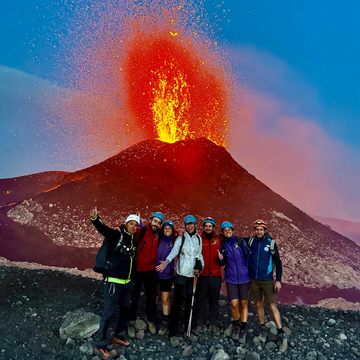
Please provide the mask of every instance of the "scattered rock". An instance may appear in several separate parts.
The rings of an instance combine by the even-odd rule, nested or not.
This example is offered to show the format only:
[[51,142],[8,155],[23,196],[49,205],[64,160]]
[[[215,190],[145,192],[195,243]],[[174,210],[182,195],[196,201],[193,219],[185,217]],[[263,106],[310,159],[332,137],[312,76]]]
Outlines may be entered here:
[[260,360],[260,356],[257,352],[253,351],[247,351],[247,352],[245,356],[245,360]]
[[93,354],[93,345],[88,342],[87,342],[83,344],[79,347],[80,351],[86,354],[90,354],[89,355]]
[[183,351],[182,354],[182,356],[187,357],[191,356],[193,351],[192,348],[192,346],[186,346]]
[[336,324],[336,320],[331,318],[332,319],[329,319],[327,323],[329,324],[327,325],[334,326]]
[[211,359],[214,360],[226,360],[230,359],[230,357],[223,349],[219,349],[215,351]]
[[176,347],[179,346],[182,339],[181,337],[173,336],[174,337],[170,337],[170,342],[172,347]]
[[306,360],[316,360],[317,358],[317,351],[313,350],[309,352],[306,355]]
[[69,338],[68,337],[65,344],[68,345],[74,345],[75,343],[75,341],[73,339]]
[[343,333],[340,333],[338,337],[341,341],[347,340],[347,336]]

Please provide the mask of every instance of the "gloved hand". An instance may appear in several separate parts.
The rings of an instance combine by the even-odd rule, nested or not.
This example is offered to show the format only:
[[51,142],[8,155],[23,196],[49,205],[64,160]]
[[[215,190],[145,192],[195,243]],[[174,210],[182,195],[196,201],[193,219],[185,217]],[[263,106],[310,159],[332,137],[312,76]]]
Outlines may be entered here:
[[202,268],[202,264],[200,260],[197,258],[196,259],[194,269],[194,270],[198,270],[198,272],[201,272]]

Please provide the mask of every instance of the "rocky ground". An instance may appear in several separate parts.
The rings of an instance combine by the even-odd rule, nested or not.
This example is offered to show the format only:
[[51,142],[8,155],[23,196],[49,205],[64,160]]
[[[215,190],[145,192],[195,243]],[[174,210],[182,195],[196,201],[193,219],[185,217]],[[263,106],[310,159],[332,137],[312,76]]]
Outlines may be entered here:
[[[0,335],[0,359],[94,359],[99,359],[91,354],[92,339],[61,339],[59,330],[64,321],[64,315],[68,312],[75,312],[80,309],[96,314],[100,314],[101,304],[101,281],[73,275],[62,272],[42,269],[30,269],[8,266],[0,266]],[[289,335],[289,350],[281,355],[271,335],[271,323],[269,323],[270,334],[266,344],[261,344],[258,340],[254,312],[252,306],[250,310],[248,339],[245,346],[225,336],[223,331],[229,322],[229,310],[226,301],[221,300],[221,310],[222,328],[218,334],[205,330],[196,338],[179,338],[177,342],[171,344],[166,336],[152,335],[146,331],[144,339],[133,339],[129,349],[119,348],[118,355],[122,360],[151,359],[248,359],[356,359],[360,358],[360,312],[309,307],[305,306],[280,306],[285,328]]]

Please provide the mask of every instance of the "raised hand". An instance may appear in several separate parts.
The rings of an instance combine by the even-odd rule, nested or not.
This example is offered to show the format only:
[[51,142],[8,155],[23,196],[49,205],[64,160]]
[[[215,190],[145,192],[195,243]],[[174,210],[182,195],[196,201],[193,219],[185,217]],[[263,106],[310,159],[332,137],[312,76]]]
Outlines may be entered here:
[[96,206],[90,210],[90,218],[94,220],[95,219],[97,218],[98,214],[97,208]]

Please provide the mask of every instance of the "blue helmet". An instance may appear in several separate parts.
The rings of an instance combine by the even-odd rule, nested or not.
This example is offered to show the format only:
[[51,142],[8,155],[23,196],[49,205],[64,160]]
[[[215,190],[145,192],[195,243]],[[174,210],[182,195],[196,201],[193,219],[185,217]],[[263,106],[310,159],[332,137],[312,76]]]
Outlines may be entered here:
[[151,214],[151,219],[155,217],[159,218],[161,221],[162,222],[164,221],[164,217],[163,213],[159,212],[155,212]]
[[174,224],[172,220],[165,220],[162,225],[162,228],[166,227],[164,226],[169,226],[174,230],[175,225]]
[[203,225],[204,227],[205,223],[209,223],[213,225],[215,228],[216,224],[216,221],[211,217],[206,217],[203,221]]
[[224,221],[221,225],[221,231],[222,231],[226,228],[232,228],[230,229],[234,230],[234,225],[229,221]]
[[185,225],[191,223],[197,224],[197,222],[196,218],[192,215],[188,215],[184,217],[184,223]]

